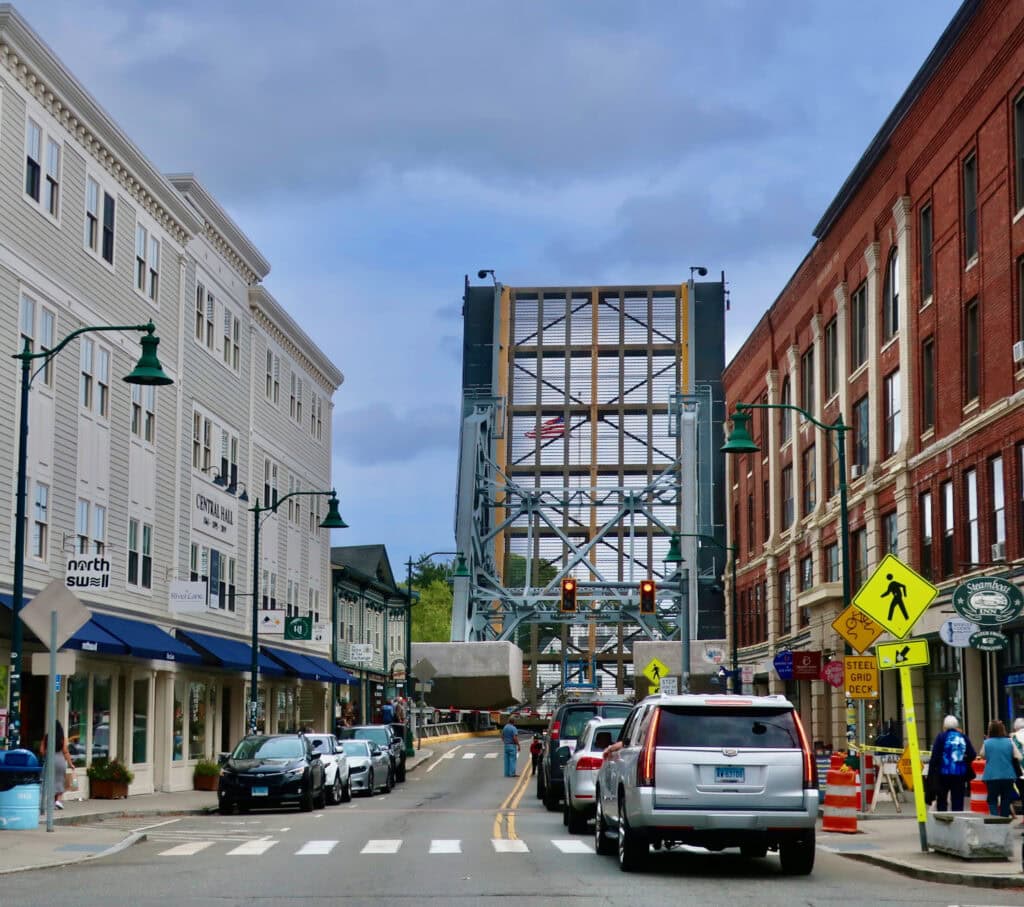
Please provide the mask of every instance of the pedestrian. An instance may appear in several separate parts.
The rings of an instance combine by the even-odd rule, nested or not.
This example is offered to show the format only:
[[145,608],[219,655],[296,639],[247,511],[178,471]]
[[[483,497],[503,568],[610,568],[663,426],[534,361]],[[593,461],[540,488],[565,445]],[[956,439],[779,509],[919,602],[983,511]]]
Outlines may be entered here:
[[937,811],[963,812],[966,785],[969,780],[971,762],[977,757],[970,741],[959,728],[959,720],[954,715],[947,715],[943,722],[943,731],[936,737],[932,747],[927,779],[930,792],[934,797]]
[[[55,808],[61,810],[65,808],[62,801],[68,769],[73,764],[62,723],[57,719],[55,729],[55,746],[52,760],[52,777]],[[42,739],[40,750],[41,756],[45,759],[48,749],[48,734],[45,734]]]
[[381,709],[382,721],[381,723],[390,725],[394,720],[394,707],[390,699],[384,702],[384,704]]
[[531,762],[531,775],[536,775],[537,770],[543,749],[543,746],[539,735],[535,734],[533,737],[530,748]]
[[987,800],[990,814],[994,816],[1010,817],[1012,800],[1016,798],[1015,784],[1018,776],[1016,765],[1022,760],[1011,738],[1007,736],[1005,726],[1001,720],[995,719],[990,722],[987,737],[982,747],[980,756],[985,759],[985,768],[982,778],[986,784],[988,792]]
[[349,728],[354,726],[355,722],[355,710],[352,702],[346,702],[343,711],[343,718],[342,720],[343,726]]
[[504,776],[509,777],[517,777],[516,766],[520,745],[518,731],[511,716],[503,728],[501,734],[504,746]]

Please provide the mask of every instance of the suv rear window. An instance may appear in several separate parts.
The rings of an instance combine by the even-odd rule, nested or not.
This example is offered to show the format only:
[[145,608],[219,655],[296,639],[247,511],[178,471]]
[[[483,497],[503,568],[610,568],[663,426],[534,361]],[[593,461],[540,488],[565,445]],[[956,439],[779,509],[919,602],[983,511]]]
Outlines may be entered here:
[[607,718],[617,718],[627,716],[631,710],[631,706],[625,704],[621,705],[599,705],[575,707],[566,711],[563,726],[560,730],[560,738],[565,739],[578,739],[588,721],[598,715]]
[[765,749],[801,749],[801,743],[792,708],[767,708],[745,709],[736,706],[704,707],[662,706],[659,720],[656,745],[669,747],[742,748]]

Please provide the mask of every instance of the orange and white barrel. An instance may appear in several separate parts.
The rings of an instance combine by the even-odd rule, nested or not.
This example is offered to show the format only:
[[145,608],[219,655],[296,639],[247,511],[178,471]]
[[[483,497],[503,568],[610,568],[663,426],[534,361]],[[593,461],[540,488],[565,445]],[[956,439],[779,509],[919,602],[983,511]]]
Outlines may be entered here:
[[988,815],[990,810],[987,801],[987,784],[981,779],[985,766],[985,760],[978,758],[973,761],[971,766],[976,776],[970,783],[970,812]]
[[857,814],[859,803],[859,793],[856,782],[857,778],[856,774],[850,771],[830,770],[827,776],[827,788],[824,803],[822,830],[828,832],[857,833]]
[[845,751],[836,751],[831,754],[830,763],[830,770],[840,770],[843,766],[847,755]]
[[864,753],[862,767],[865,773],[865,782],[867,802],[869,806],[873,803],[874,793],[876,782],[876,767],[873,754],[869,753]]

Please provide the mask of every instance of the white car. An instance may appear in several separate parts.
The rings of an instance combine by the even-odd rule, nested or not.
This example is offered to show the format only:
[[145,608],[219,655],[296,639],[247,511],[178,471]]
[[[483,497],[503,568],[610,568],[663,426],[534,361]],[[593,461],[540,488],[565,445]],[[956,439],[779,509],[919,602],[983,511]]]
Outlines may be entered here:
[[304,735],[309,741],[314,751],[320,755],[325,771],[325,790],[328,802],[334,804],[350,802],[352,788],[348,761],[340,743],[333,734],[308,733]]
[[566,759],[563,770],[565,793],[563,809],[563,823],[572,834],[581,834],[586,832],[587,821],[595,816],[595,783],[603,761],[603,751],[618,739],[624,719],[593,718],[588,721],[580,735],[576,748],[573,752],[567,747],[560,747],[557,754],[560,759]]
[[348,762],[352,791],[364,790],[371,797],[378,789],[388,793],[393,787],[389,752],[372,741],[364,740],[345,739],[340,742]]

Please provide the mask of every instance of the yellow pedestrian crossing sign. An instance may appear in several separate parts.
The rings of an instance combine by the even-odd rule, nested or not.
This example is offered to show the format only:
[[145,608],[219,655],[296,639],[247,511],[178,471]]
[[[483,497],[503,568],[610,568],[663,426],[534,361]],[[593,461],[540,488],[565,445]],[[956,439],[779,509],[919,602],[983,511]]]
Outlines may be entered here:
[[924,639],[917,639],[877,645],[876,650],[879,670],[888,670],[905,667],[914,667],[927,666],[930,662],[928,642]]
[[853,599],[853,604],[897,638],[901,639],[907,635],[938,593],[938,589],[892,554],[887,554]]
[[655,688],[660,687],[660,682],[662,678],[668,676],[669,670],[667,666],[657,658],[652,658],[651,660],[642,671],[643,676],[647,677]]

